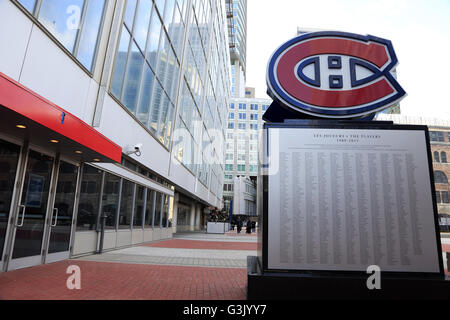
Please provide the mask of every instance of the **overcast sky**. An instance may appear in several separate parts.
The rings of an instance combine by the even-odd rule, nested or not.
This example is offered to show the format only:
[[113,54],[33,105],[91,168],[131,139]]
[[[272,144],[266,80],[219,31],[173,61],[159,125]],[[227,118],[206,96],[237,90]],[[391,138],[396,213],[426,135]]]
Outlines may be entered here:
[[247,86],[256,88],[256,97],[267,98],[265,78],[267,63],[272,53],[284,42],[296,36],[297,27],[343,31],[361,34],[369,34],[391,40],[399,61],[397,69],[398,81],[408,94],[401,103],[402,114],[407,115],[450,118],[450,0],[252,0],[248,0]]

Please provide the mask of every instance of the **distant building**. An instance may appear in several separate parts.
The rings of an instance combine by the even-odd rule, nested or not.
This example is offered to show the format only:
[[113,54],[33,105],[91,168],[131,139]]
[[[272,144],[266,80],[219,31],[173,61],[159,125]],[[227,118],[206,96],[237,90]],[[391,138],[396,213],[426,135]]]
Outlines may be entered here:
[[255,97],[255,88],[247,87],[245,89],[245,98],[252,99],[256,98]]
[[226,5],[228,24],[229,41],[231,65],[232,83],[231,93],[233,97],[245,97],[246,66],[247,40],[247,0],[226,0]]
[[262,99],[232,98],[228,118],[228,126],[226,132],[225,161],[224,198],[224,204],[225,208],[229,208],[230,203],[233,199],[236,192],[233,185],[235,177],[239,176],[256,179],[258,172],[258,160],[259,134],[262,128],[264,122],[261,118],[272,102],[270,99]]
[[242,176],[238,176],[234,178],[234,185],[233,208],[233,217],[240,216],[257,216],[256,205],[256,179],[251,179],[248,177]]
[[392,121],[397,124],[427,125],[429,129],[431,152],[432,156],[435,185],[436,192],[435,196],[438,209],[438,213],[441,218],[450,218],[450,198],[449,200],[450,185],[448,179],[450,176],[450,120],[421,117],[415,117],[383,113],[377,115],[376,120],[384,121],[382,120]]

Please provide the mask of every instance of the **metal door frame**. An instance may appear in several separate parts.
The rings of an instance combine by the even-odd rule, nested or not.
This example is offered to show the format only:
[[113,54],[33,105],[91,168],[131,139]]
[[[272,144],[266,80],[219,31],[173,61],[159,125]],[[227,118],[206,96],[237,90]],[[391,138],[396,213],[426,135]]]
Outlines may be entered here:
[[[46,223],[48,227],[48,231],[45,235],[45,247],[44,245],[45,254],[42,255],[42,264],[46,264],[68,259],[69,259],[71,253],[72,241],[74,234],[74,227],[75,215],[78,202],[78,197],[80,185],[79,183],[81,178],[80,174],[81,170],[81,167],[79,163],[58,155],[57,161],[55,160],[55,164],[57,162],[57,166],[54,179],[55,183],[54,185],[54,189],[51,195],[52,196],[51,203],[51,216],[47,217]],[[59,172],[61,161],[68,163],[77,167],[77,168],[74,197],[73,202],[71,225],[70,235],[69,242],[69,247],[67,251],[52,253],[48,253],[48,248],[49,248],[53,222],[54,214],[53,216],[56,197],[56,191],[58,186],[59,178]]]
[[[57,165],[58,155],[35,145],[29,143],[25,141],[22,148],[21,157],[24,160],[19,164],[20,172],[18,181],[16,178],[16,184],[15,195],[11,204],[10,226],[7,249],[8,258],[4,262],[4,270],[9,271],[34,266],[42,264],[47,248],[45,240],[49,230],[47,223],[49,218],[49,212],[53,212],[52,200],[55,189],[54,179],[55,173],[55,166]],[[50,183],[44,222],[43,236],[41,242],[41,251],[39,255],[13,259],[12,258],[19,219],[20,208],[20,204],[23,193],[24,183],[27,165],[28,165],[29,153],[31,150],[37,152],[53,157],[53,163],[50,175]]]
[[0,133],[0,139],[5,141],[16,145],[20,147],[15,177],[13,190],[11,198],[11,202],[9,212],[7,225],[6,229],[2,255],[0,262],[0,272],[6,271],[6,270],[10,256],[10,252],[11,250],[9,245],[10,241],[10,236],[11,230],[15,221],[13,217],[15,213],[16,209],[16,203],[17,193],[20,192],[19,187],[22,183],[21,178],[23,178],[23,163],[27,161],[26,153],[24,158],[24,149],[28,148],[27,142],[10,136],[6,135]]

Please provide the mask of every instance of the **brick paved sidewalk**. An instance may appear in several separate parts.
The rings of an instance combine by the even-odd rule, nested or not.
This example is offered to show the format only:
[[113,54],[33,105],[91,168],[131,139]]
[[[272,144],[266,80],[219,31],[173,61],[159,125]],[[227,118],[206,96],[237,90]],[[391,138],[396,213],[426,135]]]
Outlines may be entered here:
[[[246,299],[246,269],[216,268],[201,268],[177,266],[165,266],[66,260],[68,261],[59,262],[0,274],[0,300],[7,300],[146,300],[241,300]],[[78,265],[81,270],[81,290],[69,290],[66,286],[66,282],[69,276],[66,272],[68,265]]]
[[[220,237],[212,241],[176,239],[114,251],[101,255],[96,255],[3,273],[0,273],[0,300],[132,300],[246,300],[247,272],[245,265],[245,256],[254,254],[256,243],[243,241],[221,241]],[[66,272],[68,265],[78,265],[81,269],[81,290],[68,290],[65,284],[69,276]],[[448,250],[448,244],[443,244],[444,251]],[[117,261],[107,261],[113,258]],[[204,235],[198,236],[202,240]]]
[[153,247],[170,248],[200,249],[228,250],[257,250],[257,244],[254,242],[236,242],[214,241],[188,240],[179,239],[174,239],[148,244],[143,246]]
[[[174,239],[112,251],[99,255],[95,255],[3,273],[0,273],[0,299],[41,300],[151,300],[246,300],[247,273],[246,264],[246,256],[256,254],[256,242],[222,241],[220,237],[211,237],[211,241]],[[65,283],[70,275],[65,272],[70,264],[81,267],[81,290],[68,290]],[[201,235],[201,239],[209,236]]]

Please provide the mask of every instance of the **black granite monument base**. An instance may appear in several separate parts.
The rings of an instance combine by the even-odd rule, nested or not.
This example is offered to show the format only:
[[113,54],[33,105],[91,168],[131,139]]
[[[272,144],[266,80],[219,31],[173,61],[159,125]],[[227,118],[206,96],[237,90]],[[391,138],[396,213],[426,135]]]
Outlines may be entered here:
[[442,278],[410,278],[406,277],[396,278],[381,275],[381,289],[368,290],[366,282],[370,275],[351,275],[315,273],[263,273],[259,265],[257,257],[250,256],[247,261],[248,277],[247,299],[252,300],[368,300],[374,299],[391,300],[419,299],[424,300],[450,300],[450,277]]

